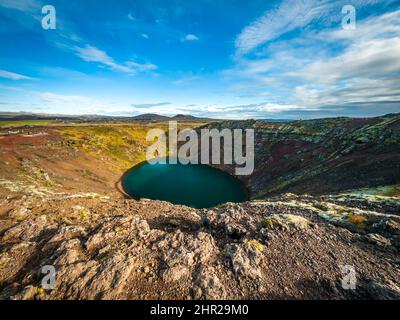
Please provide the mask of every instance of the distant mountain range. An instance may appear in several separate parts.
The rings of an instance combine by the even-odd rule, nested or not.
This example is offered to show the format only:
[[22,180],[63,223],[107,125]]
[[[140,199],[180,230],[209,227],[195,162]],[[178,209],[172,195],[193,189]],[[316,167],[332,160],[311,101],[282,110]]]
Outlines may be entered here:
[[208,121],[215,120],[217,119],[195,117],[195,116],[190,115],[186,115],[180,114],[172,117],[164,116],[156,114],[144,114],[133,117],[130,118],[132,119],[142,121],[154,121],[158,122],[163,121],[169,121],[173,120],[180,121]]
[[0,112],[0,120],[6,121],[27,120],[42,120],[65,121],[140,121],[153,122],[174,121],[172,120],[181,121],[215,121],[215,119],[207,118],[201,118],[189,115],[185,115],[181,114],[171,117],[154,114],[144,114],[130,117],[116,116],[92,115],[74,115],[52,114],[38,113],[16,112]]

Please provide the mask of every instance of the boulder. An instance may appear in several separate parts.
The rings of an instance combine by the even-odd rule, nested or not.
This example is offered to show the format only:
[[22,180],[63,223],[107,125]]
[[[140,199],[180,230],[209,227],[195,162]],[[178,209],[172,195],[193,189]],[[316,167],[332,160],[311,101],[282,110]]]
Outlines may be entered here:
[[297,229],[304,229],[308,228],[311,224],[309,220],[301,216],[290,214],[273,214],[262,221],[262,223],[263,227],[272,229],[276,228],[284,230]]

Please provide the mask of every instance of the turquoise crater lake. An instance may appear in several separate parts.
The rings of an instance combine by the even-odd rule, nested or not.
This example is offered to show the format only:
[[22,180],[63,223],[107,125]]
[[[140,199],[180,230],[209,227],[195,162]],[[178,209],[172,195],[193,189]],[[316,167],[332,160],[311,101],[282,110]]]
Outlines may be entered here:
[[195,165],[191,164],[187,165],[177,164],[156,164],[152,165],[146,162],[129,170],[122,178],[122,186],[125,192],[133,198],[138,199],[143,198],[166,201],[176,204],[189,206],[195,208],[208,208],[228,202],[242,202],[248,199],[247,191],[238,179],[222,171],[206,165]]

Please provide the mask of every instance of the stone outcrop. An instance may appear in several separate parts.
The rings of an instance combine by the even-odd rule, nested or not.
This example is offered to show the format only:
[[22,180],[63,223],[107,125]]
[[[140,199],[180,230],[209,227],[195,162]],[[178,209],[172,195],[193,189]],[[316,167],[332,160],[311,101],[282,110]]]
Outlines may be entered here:
[[[0,298],[5,299],[178,299],[307,298],[367,298],[371,295],[389,297],[388,292],[376,288],[385,288],[391,283],[390,298],[400,294],[395,289],[400,275],[395,262],[399,252],[396,244],[398,218],[382,216],[374,226],[375,233],[354,233],[325,218],[316,207],[325,208],[314,198],[300,198],[295,196],[268,202],[250,202],[242,204],[230,204],[209,210],[196,210],[160,202],[128,200],[123,205],[118,201],[98,202],[79,200],[79,205],[91,214],[86,218],[72,210],[80,220],[66,223],[57,208],[41,200],[43,210],[22,222],[17,222],[1,232],[0,277]],[[340,265],[354,265],[360,276],[360,289],[350,293],[340,288],[341,271]],[[53,266],[55,270],[55,286],[52,290],[43,286],[43,266]],[[330,287],[316,291],[309,291],[311,278],[317,283],[322,281],[332,283]],[[103,216],[98,216],[99,210],[110,213]],[[385,268],[375,268],[385,260]]]

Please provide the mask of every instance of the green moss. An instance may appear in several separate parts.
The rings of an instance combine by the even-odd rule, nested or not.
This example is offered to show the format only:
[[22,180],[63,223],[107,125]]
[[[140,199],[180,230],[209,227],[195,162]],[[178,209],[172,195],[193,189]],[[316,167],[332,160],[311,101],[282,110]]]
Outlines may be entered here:
[[373,201],[381,200],[400,199],[400,185],[389,185],[387,186],[383,186],[372,188],[367,188],[359,189],[340,194],[336,197],[351,197],[364,198]]
[[258,241],[254,239],[250,239],[252,240],[248,240],[245,242],[247,246],[251,248],[261,252],[264,251],[265,247],[265,246]]
[[310,223],[307,219],[297,215],[287,214],[274,214],[262,221],[262,225],[265,227],[269,228],[273,228],[278,227],[276,228],[287,230],[293,227],[303,229],[308,227]]

